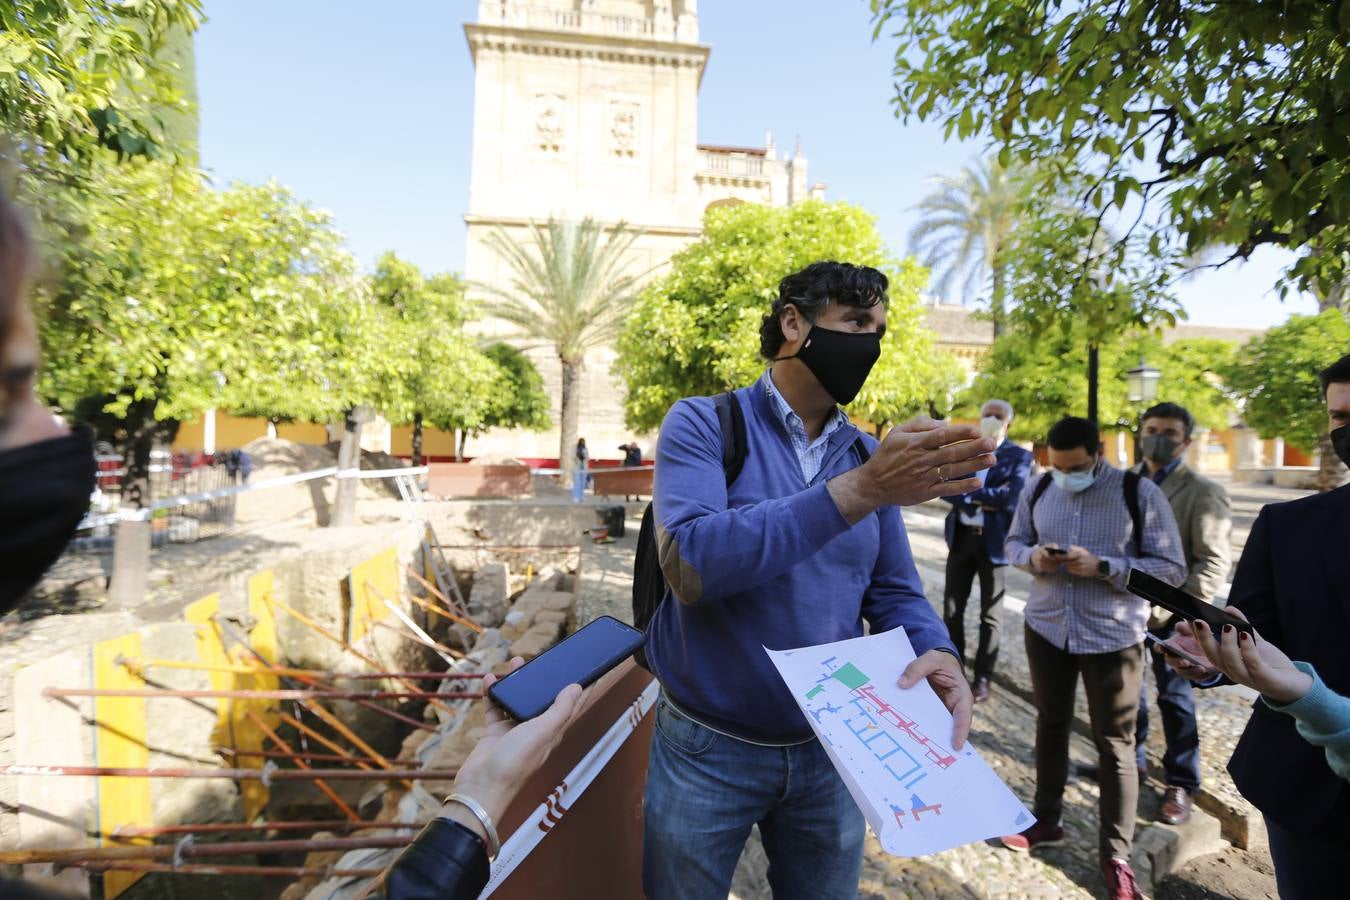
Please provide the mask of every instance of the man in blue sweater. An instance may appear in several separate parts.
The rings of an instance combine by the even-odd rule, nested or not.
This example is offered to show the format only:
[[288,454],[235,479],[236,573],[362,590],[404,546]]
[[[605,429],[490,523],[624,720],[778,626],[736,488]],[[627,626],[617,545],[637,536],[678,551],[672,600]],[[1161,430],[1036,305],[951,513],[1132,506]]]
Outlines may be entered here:
[[926,678],[954,715],[953,747],[962,747],[970,727],[971,693],[945,627],[925,598],[897,507],[978,488],[972,474],[992,466],[994,443],[972,426],[945,426],[925,418],[894,429],[881,444],[859,432],[838,407],[853,400],[880,354],[888,301],[886,276],[871,268],[822,261],[784,279],[761,329],[761,354],[773,364],[759,381],[732,394],[744,414],[747,456],[739,475],[728,488],[723,468],[721,430],[712,398],[687,398],[674,404],[663,423],[656,452],[654,503],[661,568],[670,587],[648,629],[647,658],[662,685],[645,794],[644,885],[647,898],[725,898],[749,829],[758,824],[769,861],[768,877],[775,897],[840,898],[856,896],[864,833],[864,819],[764,651],[820,644],[862,636],[865,620],[874,633],[904,626],[918,657],[899,678],[903,688]]

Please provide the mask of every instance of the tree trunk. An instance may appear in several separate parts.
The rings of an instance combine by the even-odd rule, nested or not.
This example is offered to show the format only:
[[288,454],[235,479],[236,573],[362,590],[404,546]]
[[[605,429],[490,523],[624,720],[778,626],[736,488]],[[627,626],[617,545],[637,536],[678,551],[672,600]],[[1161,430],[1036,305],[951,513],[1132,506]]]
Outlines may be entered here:
[[412,465],[419,468],[422,464],[423,426],[423,415],[419,412],[414,414],[412,438]]
[[149,505],[152,499],[150,469],[157,424],[153,416],[154,401],[139,401],[133,403],[128,410],[126,421],[126,439],[124,449],[124,469],[121,504],[126,507],[141,508]]
[[1346,483],[1347,469],[1336,454],[1330,438],[1329,432],[1323,432],[1319,435],[1318,450],[1320,459],[1319,470],[1315,481],[1317,489],[1323,492],[1335,489]]
[[993,335],[996,340],[1004,332],[1006,316],[1006,276],[1002,266],[997,264],[993,268],[993,279],[990,312],[993,323]]
[[[360,437],[363,424],[372,418],[369,408],[355,407],[348,410],[344,419],[344,428],[339,448],[337,466],[339,473],[360,468]],[[359,479],[338,477],[336,481],[335,496],[330,525],[340,527],[355,524],[355,503]]]
[[560,357],[561,369],[561,394],[559,464],[563,474],[563,485],[571,486],[572,474],[577,465],[576,450],[578,436],[581,360],[570,361]]
[[465,450],[469,431],[466,429],[461,429],[458,433],[458,439],[456,447],[456,462],[462,462],[465,457]]
[[1099,348],[1097,342],[1090,342],[1088,352],[1088,407],[1087,416],[1088,420],[1096,424],[1098,420],[1099,354]]

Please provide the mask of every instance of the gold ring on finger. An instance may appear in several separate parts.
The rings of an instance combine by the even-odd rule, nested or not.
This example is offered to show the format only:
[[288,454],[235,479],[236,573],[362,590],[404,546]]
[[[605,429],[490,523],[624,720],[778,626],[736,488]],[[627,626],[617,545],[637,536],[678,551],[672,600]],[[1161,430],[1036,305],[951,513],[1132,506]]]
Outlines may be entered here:
[[943,471],[945,464],[937,466],[939,480],[944,481],[946,480],[946,476]]

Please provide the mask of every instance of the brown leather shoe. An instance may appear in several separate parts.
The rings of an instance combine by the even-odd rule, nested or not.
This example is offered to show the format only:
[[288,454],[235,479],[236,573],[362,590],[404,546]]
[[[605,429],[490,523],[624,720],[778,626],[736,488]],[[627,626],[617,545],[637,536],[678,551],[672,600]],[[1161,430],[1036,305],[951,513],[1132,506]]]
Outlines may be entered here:
[[975,703],[982,703],[987,701],[990,696],[990,678],[983,676],[976,678],[973,684],[973,698]]
[[1175,786],[1168,786],[1165,791],[1163,800],[1160,809],[1160,819],[1170,825],[1181,825],[1186,823],[1191,816],[1192,804],[1191,796],[1184,788]]

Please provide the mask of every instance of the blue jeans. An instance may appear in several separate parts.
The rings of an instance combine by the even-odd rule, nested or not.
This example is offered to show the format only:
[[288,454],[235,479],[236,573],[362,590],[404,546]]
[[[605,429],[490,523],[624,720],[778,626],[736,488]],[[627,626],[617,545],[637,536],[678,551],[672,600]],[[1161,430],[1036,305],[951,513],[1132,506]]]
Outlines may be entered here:
[[647,900],[725,900],[750,828],[758,823],[769,864],[768,879],[775,899],[826,900],[856,897],[860,878],[865,820],[818,741],[786,747],[767,747],[736,740],[702,726],[673,709],[663,694],[658,702],[644,802],[643,884]]
[[578,503],[582,502],[588,474],[585,469],[579,468],[574,470],[572,488],[573,500]]
[[[1200,750],[1193,692],[1190,682],[1167,666],[1161,654],[1150,653],[1158,694],[1157,700],[1166,743],[1163,761],[1168,786],[1180,787],[1193,794],[1200,789]],[[1143,768],[1146,764],[1145,746],[1149,730],[1147,702],[1147,679],[1141,685],[1138,717],[1136,729],[1136,753],[1138,765]]]

